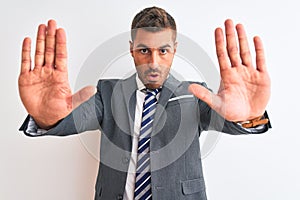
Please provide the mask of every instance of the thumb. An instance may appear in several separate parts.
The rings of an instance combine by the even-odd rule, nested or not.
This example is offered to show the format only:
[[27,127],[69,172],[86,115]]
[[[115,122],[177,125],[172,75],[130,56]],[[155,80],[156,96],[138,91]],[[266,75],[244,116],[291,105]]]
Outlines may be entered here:
[[217,108],[218,106],[216,105],[218,101],[216,100],[218,99],[217,96],[208,89],[205,87],[199,84],[194,84],[196,83],[189,85],[188,89],[191,93],[199,99],[203,101],[207,104],[213,109]]
[[72,96],[72,101],[73,109],[74,109],[84,102],[86,101],[93,96],[96,92],[96,88],[93,86],[87,86],[81,89],[73,95]]

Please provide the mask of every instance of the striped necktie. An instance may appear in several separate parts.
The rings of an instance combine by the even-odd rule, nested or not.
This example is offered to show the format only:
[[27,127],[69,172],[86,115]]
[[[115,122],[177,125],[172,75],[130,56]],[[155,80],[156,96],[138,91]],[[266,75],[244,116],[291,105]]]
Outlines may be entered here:
[[134,200],[152,200],[151,185],[150,161],[150,148],[149,148],[153,122],[157,101],[156,95],[160,92],[160,89],[151,90],[147,89],[147,93],[145,98],[143,107],[142,120],[140,132],[138,143],[137,165],[136,174],[136,179],[134,195]]

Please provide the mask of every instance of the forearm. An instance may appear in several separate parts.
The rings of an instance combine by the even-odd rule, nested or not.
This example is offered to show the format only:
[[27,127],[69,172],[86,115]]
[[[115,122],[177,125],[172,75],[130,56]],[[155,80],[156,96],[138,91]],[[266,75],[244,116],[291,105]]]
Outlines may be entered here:
[[100,124],[102,117],[102,111],[101,106],[102,104],[98,102],[96,105],[95,101],[96,97],[94,96],[82,104],[71,113],[63,119],[58,122],[54,126],[47,130],[43,129],[43,128],[38,126],[34,120],[34,119],[28,116],[23,124],[20,129],[22,131],[28,136],[54,135],[59,136],[65,136],[79,133],[90,130],[95,130],[100,128]]
[[[271,126],[270,121],[266,124],[253,127],[249,128],[245,128],[239,123],[229,121],[224,118],[202,101],[200,104],[200,124],[203,130],[214,130],[234,135],[245,134],[257,134],[266,132]],[[268,116],[266,111],[263,117],[264,118],[268,119]]]

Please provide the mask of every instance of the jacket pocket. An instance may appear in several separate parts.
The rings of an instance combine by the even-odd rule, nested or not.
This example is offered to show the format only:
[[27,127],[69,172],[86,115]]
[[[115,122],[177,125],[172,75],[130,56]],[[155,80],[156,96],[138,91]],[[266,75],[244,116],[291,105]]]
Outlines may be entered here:
[[188,97],[183,97],[185,98],[176,99],[178,98],[173,98],[168,101],[167,106],[181,105],[182,104],[187,103],[191,103],[196,102],[195,99],[196,98]]
[[192,180],[182,181],[181,186],[182,184],[182,191],[184,195],[187,195],[203,191],[204,189],[205,191],[205,184],[203,179],[194,179]]

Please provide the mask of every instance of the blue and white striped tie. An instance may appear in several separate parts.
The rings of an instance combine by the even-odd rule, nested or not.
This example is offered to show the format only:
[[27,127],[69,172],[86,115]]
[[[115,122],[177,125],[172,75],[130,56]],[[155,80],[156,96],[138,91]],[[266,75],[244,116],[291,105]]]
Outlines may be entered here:
[[151,185],[150,159],[150,150],[149,146],[152,129],[153,121],[156,108],[157,100],[156,96],[160,91],[160,89],[151,90],[147,89],[147,95],[146,95],[143,107],[142,120],[139,138],[138,147],[137,169],[136,170],[136,179],[134,197],[135,200],[152,200]]

